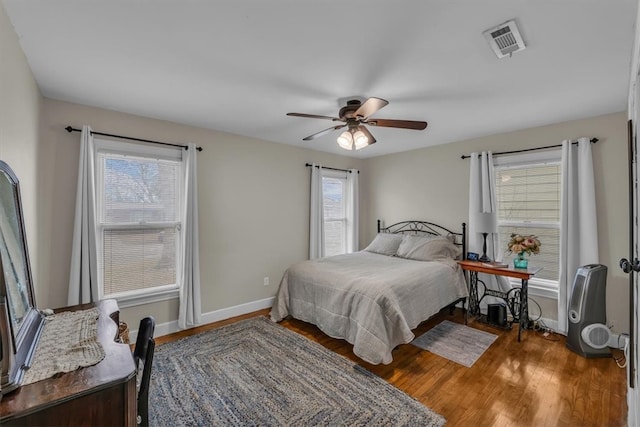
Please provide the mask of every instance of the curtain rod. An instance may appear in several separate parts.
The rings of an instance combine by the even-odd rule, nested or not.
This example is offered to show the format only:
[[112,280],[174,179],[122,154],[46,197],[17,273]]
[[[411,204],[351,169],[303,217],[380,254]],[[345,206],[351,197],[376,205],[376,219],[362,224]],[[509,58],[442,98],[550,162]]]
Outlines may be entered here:
[[[552,145],[540,147],[510,151],[498,152],[493,153],[494,156],[498,155],[502,155],[519,153],[539,150],[562,147],[562,144],[558,144],[556,145]],[[595,143],[599,141],[598,138],[593,138],[589,141],[592,143]],[[466,159],[472,157],[469,155],[462,155],[460,159]],[[576,146],[578,143],[577,141],[571,143]]]
[[[350,170],[335,168],[322,166],[323,169],[325,169],[337,171],[341,171],[349,173],[352,173],[352,171]],[[310,167],[314,165],[307,163],[305,165],[306,167]],[[359,169],[358,171],[358,175],[360,173]],[[318,167],[320,166],[315,166]]]
[[[92,134],[97,135],[117,138],[131,140],[141,142],[151,143],[169,146],[176,147],[184,148],[185,150],[189,149],[187,145],[162,142],[131,137],[119,135],[105,133],[93,131],[91,131]],[[71,126],[64,127],[69,133],[74,132],[80,132],[83,130],[74,128]],[[196,147],[197,151],[203,151],[201,146]]]

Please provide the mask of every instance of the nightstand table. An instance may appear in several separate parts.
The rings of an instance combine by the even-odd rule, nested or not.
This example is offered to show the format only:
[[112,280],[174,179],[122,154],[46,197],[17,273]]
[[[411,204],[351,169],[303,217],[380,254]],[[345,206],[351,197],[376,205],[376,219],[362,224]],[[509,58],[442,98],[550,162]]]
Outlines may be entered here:
[[[528,283],[529,279],[541,270],[541,267],[516,268],[510,267],[497,267],[488,265],[485,263],[477,261],[464,260],[458,262],[462,269],[469,272],[469,313],[474,314],[479,314],[480,310],[479,306],[482,299],[486,296],[492,296],[508,300],[508,294],[500,291],[484,288],[483,294],[478,299],[478,273],[484,273],[498,276],[511,277],[521,279],[522,284],[519,292],[520,296],[518,316],[517,320],[519,324],[518,333],[518,340],[520,343],[521,337],[521,331],[527,328],[529,323],[528,312]],[[511,313],[514,317],[516,313]]]

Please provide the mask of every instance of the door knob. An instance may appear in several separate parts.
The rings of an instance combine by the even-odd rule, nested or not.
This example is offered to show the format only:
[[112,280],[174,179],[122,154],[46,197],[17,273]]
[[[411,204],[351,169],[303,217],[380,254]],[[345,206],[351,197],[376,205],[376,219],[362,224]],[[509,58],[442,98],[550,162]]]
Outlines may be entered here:
[[619,263],[620,267],[625,273],[629,273],[632,271],[640,272],[640,260],[636,257],[632,262],[625,258],[622,258]]
[[626,258],[622,258],[619,262],[620,267],[622,270],[624,272],[628,274],[629,273],[632,271],[631,264]]

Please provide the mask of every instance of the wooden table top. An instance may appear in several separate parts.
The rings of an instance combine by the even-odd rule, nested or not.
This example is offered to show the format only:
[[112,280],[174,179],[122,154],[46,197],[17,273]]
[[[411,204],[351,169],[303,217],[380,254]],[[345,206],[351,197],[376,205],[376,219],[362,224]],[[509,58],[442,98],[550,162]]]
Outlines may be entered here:
[[527,280],[540,271],[543,267],[530,266],[527,268],[513,268],[512,266],[502,267],[491,266],[489,263],[478,261],[462,260],[456,262],[465,270],[496,275],[511,277]]

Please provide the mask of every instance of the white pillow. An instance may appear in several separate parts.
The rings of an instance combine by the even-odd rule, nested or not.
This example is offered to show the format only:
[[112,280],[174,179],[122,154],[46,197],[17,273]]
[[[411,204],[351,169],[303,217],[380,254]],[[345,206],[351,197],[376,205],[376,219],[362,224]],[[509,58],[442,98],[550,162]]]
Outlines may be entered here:
[[415,248],[425,244],[430,240],[437,236],[429,234],[405,234],[398,250],[398,256],[404,257]]
[[461,255],[461,249],[450,241],[449,237],[439,236],[428,236],[408,235],[404,237],[397,251],[398,256],[405,258],[424,261],[428,261],[446,258],[450,258],[454,259]]
[[399,234],[385,233],[378,233],[374,239],[364,250],[375,253],[392,256],[396,255],[398,248],[403,240],[403,236]]

